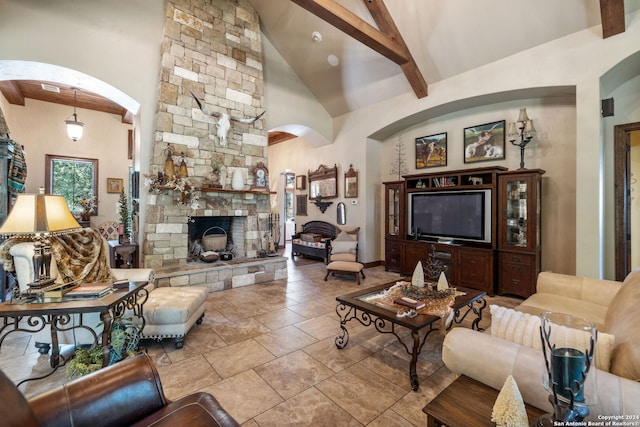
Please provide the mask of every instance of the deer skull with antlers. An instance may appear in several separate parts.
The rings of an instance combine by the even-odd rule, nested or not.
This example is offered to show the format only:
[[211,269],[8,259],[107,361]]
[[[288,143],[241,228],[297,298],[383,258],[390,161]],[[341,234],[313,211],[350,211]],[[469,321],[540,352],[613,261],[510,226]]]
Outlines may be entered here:
[[199,108],[204,114],[218,118],[218,121],[216,125],[217,129],[217,135],[220,140],[220,145],[226,145],[226,138],[231,125],[231,121],[237,121],[237,122],[250,124],[261,118],[265,113],[265,111],[254,117],[250,118],[241,118],[228,115],[230,114],[211,111],[204,108],[202,102],[191,92],[190,92],[197,104]]

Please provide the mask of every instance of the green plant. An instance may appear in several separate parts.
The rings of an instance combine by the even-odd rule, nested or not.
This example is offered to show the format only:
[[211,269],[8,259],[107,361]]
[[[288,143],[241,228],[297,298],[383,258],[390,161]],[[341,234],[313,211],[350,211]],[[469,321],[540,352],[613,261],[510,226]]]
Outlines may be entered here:
[[223,165],[219,162],[218,163],[217,161],[212,164],[212,172],[218,174],[221,170]]
[[102,347],[96,347],[92,349],[81,348],[77,349],[73,358],[68,364],[66,368],[65,373],[68,379],[77,378],[98,370],[102,368],[103,360],[103,354]]
[[[109,365],[113,364],[119,361],[132,356],[136,354],[138,347],[140,336],[138,327],[132,324],[124,322],[120,319],[113,322],[111,329],[111,339],[109,347]],[[103,349],[100,345],[90,349],[78,348],[73,359],[69,362],[65,371],[67,378],[71,379],[80,377],[101,369],[103,364]]]
[[139,341],[139,330],[137,326],[130,324],[125,324],[121,322],[114,322],[111,333],[110,354],[110,358],[109,365],[121,360],[134,355],[138,347]]
[[123,189],[120,194],[119,199],[119,207],[120,223],[124,225],[125,236],[130,236],[131,229],[130,228],[131,225],[130,220],[128,201],[127,197]]

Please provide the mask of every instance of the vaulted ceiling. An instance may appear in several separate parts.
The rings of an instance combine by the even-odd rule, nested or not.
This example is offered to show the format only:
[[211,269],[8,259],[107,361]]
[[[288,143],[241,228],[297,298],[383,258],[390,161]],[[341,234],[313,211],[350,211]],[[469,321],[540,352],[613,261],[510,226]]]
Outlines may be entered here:
[[[599,30],[598,37],[608,37],[624,31],[625,14],[640,9],[640,2],[633,0],[411,0],[248,0],[261,16],[262,31],[297,75],[333,117],[412,91],[420,98],[426,95],[427,86],[519,52],[581,30],[603,24],[604,34]],[[316,30],[321,36],[321,41],[315,41],[312,34]],[[335,65],[329,64],[330,54]]]
[[[411,91],[419,98],[428,96],[428,85],[560,37],[602,24],[601,37],[608,37],[625,31],[625,14],[640,9],[640,2],[630,0],[473,0],[248,0],[261,17],[262,31],[292,69],[333,118],[354,110]],[[10,103],[24,105],[25,97],[73,106],[74,89],[57,84],[59,93],[41,87],[48,82],[19,81],[0,81],[0,90]],[[86,91],[78,91],[77,106],[120,115],[124,123],[132,123],[132,115],[117,104]],[[272,144],[286,139],[287,135],[275,134],[269,136]]]

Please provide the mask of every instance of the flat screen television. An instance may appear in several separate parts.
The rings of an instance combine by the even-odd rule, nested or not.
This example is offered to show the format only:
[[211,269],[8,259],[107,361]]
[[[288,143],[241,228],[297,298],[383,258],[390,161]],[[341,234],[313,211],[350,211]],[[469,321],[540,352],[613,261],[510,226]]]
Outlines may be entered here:
[[482,190],[418,192],[409,194],[408,203],[408,226],[412,236],[417,239],[432,239],[444,242],[451,243],[458,241],[469,242],[492,243],[492,214],[491,189],[480,189]]

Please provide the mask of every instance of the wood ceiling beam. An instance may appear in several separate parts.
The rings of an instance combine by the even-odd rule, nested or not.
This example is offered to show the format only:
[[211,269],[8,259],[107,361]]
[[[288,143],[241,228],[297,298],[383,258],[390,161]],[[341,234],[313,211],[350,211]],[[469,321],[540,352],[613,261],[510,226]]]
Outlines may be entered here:
[[273,132],[268,132],[268,145],[271,146],[292,139],[297,138],[297,135],[292,134],[290,133],[279,131],[271,131]]
[[624,0],[600,0],[600,6],[603,34],[603,38],[607,38],[614,35],[625,32],[625,23]]
[[380,31],[384,33],[403,47],[408,61],[401,65],[402,70],[418,98],[422,98],[428,96],[428,86],[414,59],[409,50],[386,6],[382,0],[363,0]]
[[133,124],[133,122],[135,115],[131,112],[127,110],[123,110],[125,111],[122,114],[122,123],[127,124]]
[[339,4],[334,0],[291,0],[298,5],[371,48],[399,65],[406,63],[410,59],[406,56],[407,50],[396,41],[382,33],[350,11]]
[[0,81],[0,91],[10,104],[25,106],[25,98],[18,84],[14,81],[6,80],[8,81]]
[[399,65],[418,98],[422,98],[428,95],[428,86],[409,50],[399,32],[387,8],[381,0],[364,0],[367,7],[380,31],[369,24],[333,0],[291,0],[295,3],[352,37]]

